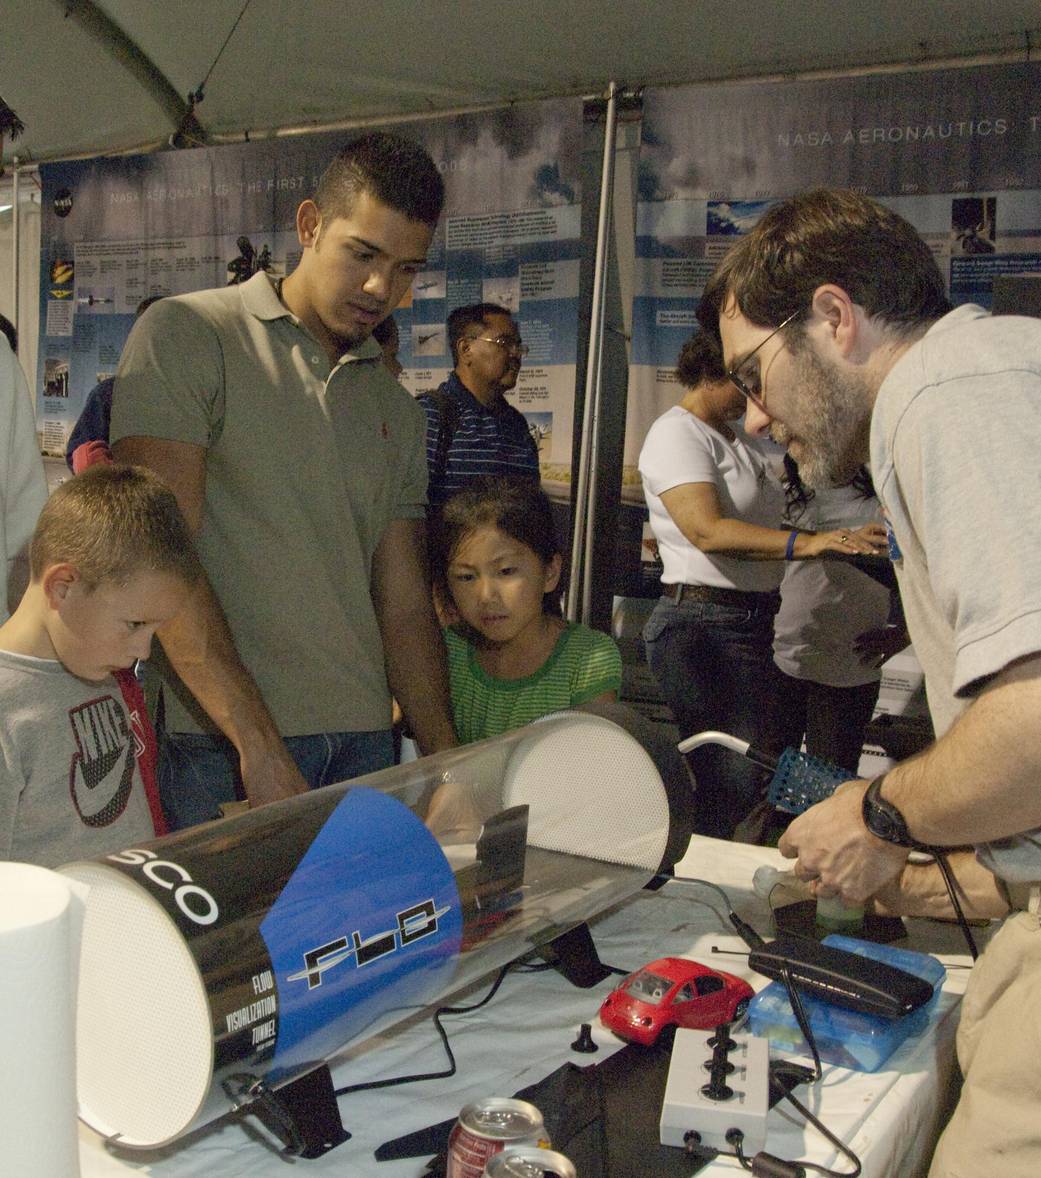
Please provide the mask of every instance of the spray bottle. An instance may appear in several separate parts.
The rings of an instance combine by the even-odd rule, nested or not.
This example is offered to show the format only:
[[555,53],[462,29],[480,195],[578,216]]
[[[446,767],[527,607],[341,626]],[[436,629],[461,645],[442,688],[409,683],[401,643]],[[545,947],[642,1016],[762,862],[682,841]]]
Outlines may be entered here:
[[[772,866],[764,865],[756,870],[753,877],[753,888],[756,894],[770,903],[772,907],[814,899],[807,883],[797,878],[793,871],[782,871]],[[825,898],[819,896],[816,900],[816,912],[815,923],[820,933],[841,933],[847,935],[855,935],[863,929],[864,906],[846,906],[839,897]]]

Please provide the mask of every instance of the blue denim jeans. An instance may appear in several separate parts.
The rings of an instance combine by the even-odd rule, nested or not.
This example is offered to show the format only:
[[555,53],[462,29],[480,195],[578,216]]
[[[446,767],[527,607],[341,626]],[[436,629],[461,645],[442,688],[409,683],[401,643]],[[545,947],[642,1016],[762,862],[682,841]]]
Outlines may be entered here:
[[[776,594],[761,594],[761,603],[753,607],[687,600],[677,604],[665,596],[658,601],[643,631],[648,663],[672,711],[683,738],[705,730],[718,730],[738,737],[765,751],[779,752],[780,674],[772,658],[773,622],[779,599]],[[717,745],[707,745],[690,755],[697,786],[695,832],[727,839],[765,793],[769,775],[743,756]]]
[[[177,830],[219,817],[221,804],[243,797],[237,752],[226,738],[202,734],[160,732],[159,737],[158,787],[165,816],[171,830]],[[304,735],[284,738],[285,745],[304,778],[312,789],[347,780],[387,767],[393,763],[393,745],[391,732],[387,730]]]

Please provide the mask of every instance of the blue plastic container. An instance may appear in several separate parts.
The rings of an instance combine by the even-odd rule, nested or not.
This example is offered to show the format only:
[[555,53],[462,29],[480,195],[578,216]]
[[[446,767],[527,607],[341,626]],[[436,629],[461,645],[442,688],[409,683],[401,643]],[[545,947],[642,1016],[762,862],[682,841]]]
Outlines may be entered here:
[[[826,937],[822,943],[886,963],[922,978],[934,986],[934,994],[930,1001],[912,1013],[897,1019],[859,1013],[802,995],[803,1003],[822,1061],[866,1072],[877,1071],[906,1039],[925,1030],[935,1012],[946,970],[935,957],[908,950],[834,934]],[[754,997],[749,1007],[749,1025],[752,1033],[769,1038],[773,1046],[786,1053],[810,1056],[809,1048],[799,1028],[783,983],[772,982]]]

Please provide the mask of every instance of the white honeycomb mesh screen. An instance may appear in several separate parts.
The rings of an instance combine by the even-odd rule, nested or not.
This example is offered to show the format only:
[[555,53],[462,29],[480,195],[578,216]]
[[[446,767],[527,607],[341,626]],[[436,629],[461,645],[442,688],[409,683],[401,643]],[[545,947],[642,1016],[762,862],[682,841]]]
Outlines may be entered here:
[[547,717],[530,725],[530,734],[516,746],[505,772],[503,792],[505,806],[527,803],[529,808],[528,844],[547,850],[653,870],[658,868],[665,850],[669,826],[667,798],[660,774],[644,748],[621,727],[602,717],[577,713]]
[[191,1125],[208,1091],[214,1064],[209,1008],[201,978],[193,958],[172,920],[145,890],[118,871],[98,863],[80,862],[63,867],[60,872],[89,885],[81,956],[77,1019],[77,1084],[80,1118],[103,1136],[118,1136],[122,1144],[151,1147],[170,1140]]

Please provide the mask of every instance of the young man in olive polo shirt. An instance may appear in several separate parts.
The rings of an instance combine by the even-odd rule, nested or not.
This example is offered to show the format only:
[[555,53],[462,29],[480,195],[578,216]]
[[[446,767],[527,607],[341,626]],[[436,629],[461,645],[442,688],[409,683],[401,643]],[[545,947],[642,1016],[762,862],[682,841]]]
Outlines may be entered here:
[[443,646],[430,602],[424,556],[426,473],[423,412],[386,370],[371,330],[397,305],[424,262],[444,197],[440,176],[426,152],[413,142],[379,132],[348,143],[296,214],[301,263],[281,284],[261,271],[245,284],[165,299],[133,328],[115,385],[112,434],[116,458],[149,466],[169,482],[196,536],[207,578],[179,619],[159,633],[168,662],[165,731],[159,786],[171,825],[184,826],[212,816],[240,788],[254,806],[390,764],[391,691],[398,700],[424,753],[453,745]]

